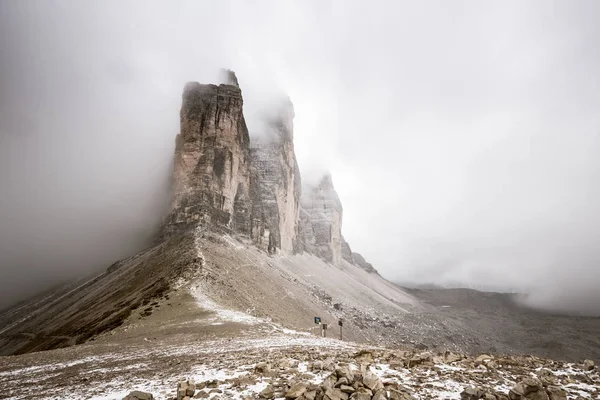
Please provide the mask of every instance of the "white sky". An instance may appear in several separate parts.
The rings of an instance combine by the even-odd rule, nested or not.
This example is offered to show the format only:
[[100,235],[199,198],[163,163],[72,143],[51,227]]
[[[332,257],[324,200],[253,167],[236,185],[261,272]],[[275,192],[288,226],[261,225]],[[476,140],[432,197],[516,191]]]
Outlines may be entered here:
[[[214,82],[218,67],[235,69],[245,96],[247,119],[252,130],[258,110],[266,108],[275,93],[288,93],[295,106],[295,144],[304,179],[309,180],[330,169],[344,207],[344,236],[389,279],[507,290],[531,290],[539,302],[553,306],[567,303],[581,309],[599,304],[599,215],[600,91],[598,85],[600,50],[600,4],[594,1],[440,1],[219,1],[111,1],[0,2],[1,98],[3,185],[12,193],[1,198],[5,230],[2,236],[11,261],[30,254],[29,269],[48,248],[78,248],[112,231],[103,248],[96,248],[93,260],[125,255],[136,229],[145,230],[155,221],[146,215],[156,209],[177,130],[181,90],[186,81]],[[78,267],[86,253],[65,260],[63,250],[51,262],[68,272]],[[48,243],[47,236],[64,224],[65,240]],[[116,215],[121,223],[106,225],[105,215]],[[28,251],[16,251],[24,239],[29,243]],[[14,273],[14,282],[22,281],[20,273]]]

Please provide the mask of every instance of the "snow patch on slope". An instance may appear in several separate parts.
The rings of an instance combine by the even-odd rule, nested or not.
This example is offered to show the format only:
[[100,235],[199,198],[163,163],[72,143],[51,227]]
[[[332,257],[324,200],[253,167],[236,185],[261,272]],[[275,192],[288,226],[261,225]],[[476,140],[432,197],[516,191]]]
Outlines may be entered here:
[[259,318],[249,315],[245,313],[225,308],[219,305],[203,293],[201,286],[196,286],[191,288],[190,292],[196,300],[199,306],[206,310],[214,312],[218,317],[219,319],[224,321],[241,323],[253,325],[254,324],[264,323],[265,321]]

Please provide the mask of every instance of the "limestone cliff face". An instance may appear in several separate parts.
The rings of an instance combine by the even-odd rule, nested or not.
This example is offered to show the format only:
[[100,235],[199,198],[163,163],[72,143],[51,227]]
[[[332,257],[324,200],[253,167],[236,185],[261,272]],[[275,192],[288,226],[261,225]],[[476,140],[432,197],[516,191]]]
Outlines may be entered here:
[[343,209],[338,196],[334,188],[331,176],[326,174],[316,186],[305,186],[302,191],[300,217],[300,230],[301,248],[305,251],[315,255],[335,265],[340,263],[342,259],[342,243],[341,226]]
[[218,85],[205,85],[193,82],[185,85],[180,116],[181,132],[177,135],[174,164],[173,195],[170,214],[163,230],[163,238],[198,226],[246,235],[257,245],[272,254],[280,250],[289,253],[297,251],[298,220],[300,193],[300,176],[293,145],[293,106],[289,99],[282,101],[278,110],[270,110],[265,126],[265,132],[259,132],[251,147],[249,133],[244,119],[242,94],[233,72],[224,70],[222,79],[226,84]]
[[284,99],[275,114],[266,121],[265,132],[261,132],[253,139],[251,147],[251,164],[254,205],[254,221],[252,229],[252,237],[255,243],[272,253],[279,249],[284,252],[291,253],[298,250],[297,245],[300,192],[300,174],[294,151],[293,138],[293,119],[294,115],[293,106],[289,99]]
[[289,98],[281,100],[274,109],[265,110],[262,132],[256,132],[251,142],[243,113],[243,100],[236,76],[232,71],[224,70],[221,85],[208,85],[192,82],[185,85],[180,114],[180,132],[176,138],[172,207],[162,233],[163,238],[187,231],[196,227],[239,234],[251,238],[254,244],[271,254],[281,252],[290,254],[305,251],[335,265],[345,262],[354,264],[370,272],[377,271],[359,255],[353,252],[342,236],[342,206],[329,174],[316,185],[306,186],[301,193],[301,180],[293,142],[293,128],[294,108]]
[[172,210],[165,227],[165,233],[169,234],[199,224],[203,224],[249,233],[251,224],[251,200],[249,196],[250,184],[249,169],[250,165],[249,136],[242,110],[243,102],[240,89],[235,85],[205,85],[193,82],[185,85],[180,116],[181,128],[176,140]]
[[370,273],[378,274],[377,270],[358,253],[352,251],[350,245],[341,234],[343,214],[343,209],[330,175],[325,175],[318,185],[311,187],[307,185],[303,189],[301,200],[300,221],[299,233],[301,250],[315,255],[335,265],[339,265],[342,260],[359,267]]

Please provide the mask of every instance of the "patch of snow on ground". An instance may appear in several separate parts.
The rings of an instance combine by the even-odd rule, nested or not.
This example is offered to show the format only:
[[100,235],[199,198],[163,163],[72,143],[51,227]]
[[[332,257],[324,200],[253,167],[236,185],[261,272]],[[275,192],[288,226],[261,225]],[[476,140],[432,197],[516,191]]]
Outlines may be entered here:
[[567,364],[567,367],[563,369],[560,369],[552,372],[558,376],[565,376],[575,374],[578,372],[573,369],[573,364]]
[[299,363],[297,368],[299,372],[301,372],[303,373],[308,371],[308,363],[306,362],[302,362],[300,363]]
[[225,369],[208,368],[204,365],[200,365],[192,368],[190,373],[193,378],[194,382],[202,382],[207,381],[218,380],[222,381],[235,378],[247,374],[247,372],[239,370],[232,371]]
[[444,380],[428,382],[433,386],[430,388],[424,389],[425,392],[429,394],[433,397],[439,399],[455,399],[457,400],[461,399],[460,393],[464,390],[464,384],[462,384],[450,379],[444,379]]
[[281,328],[280,331],[286,334],[301,335],[312,336],[314,335],[308,332],[306,332],[298,331],[286,328]]
[[246,389],[248,392],[253,393],[259,393],[265,389],[268,385],[268,383],[266,382],[261,381],[253,385],[249,385]]
[[191,293],[196,300],[200,307],[209,311],[216,313],[219,319],[230,322],[244,323],[251,325],[265,322],[257,317],[254,317],[245,313],[225,308],[216,303],[202,292],[201,287],[195,287],[190,290]]
[[130,391],[122,391],[118,392],[113,392],[112,394],[99,396],[94,396],[88,399],[91,400],[106,400],[121,399],[128,395]]
[[436,364],[435,367],[436,367],[442,371],[463,371],[464,369],[464,368],[452,365],[446,364]]
[[571,394],[575,394],[582,397],[587,398],[592,398],[590,393],[588,392],[592,392],[598,390],[598,388],[594,386],[588,384],[582,383],[575,383],[571,384],[567,384],[564,388]]

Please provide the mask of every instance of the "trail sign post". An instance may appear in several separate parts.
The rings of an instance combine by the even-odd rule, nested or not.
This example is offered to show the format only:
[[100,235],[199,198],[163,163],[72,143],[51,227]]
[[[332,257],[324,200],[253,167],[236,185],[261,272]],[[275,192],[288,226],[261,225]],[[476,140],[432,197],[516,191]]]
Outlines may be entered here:
[[343,325],[343,321],[344,320],[340,319],[338,320],[338,324],[340,328],[340,340],[343,340],[342,331]]
[[315,324],[321,324],[321,319],[320,317],[316,317],[315,315],[314,320]]
[[323,333],[323,337],[326,337],[326,334],[328,326],[327,324],[322,324]]

